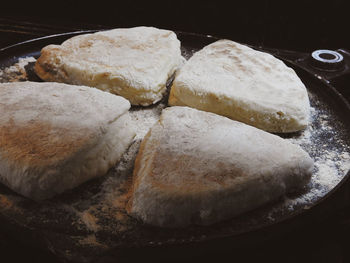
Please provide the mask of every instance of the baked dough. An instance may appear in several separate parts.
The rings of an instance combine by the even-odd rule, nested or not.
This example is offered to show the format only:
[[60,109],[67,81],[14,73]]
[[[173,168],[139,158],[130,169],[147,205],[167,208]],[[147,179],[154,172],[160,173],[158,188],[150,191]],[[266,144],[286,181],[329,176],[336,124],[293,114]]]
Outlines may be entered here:
[[38,201],[49,198],[68,189],[74,188],[84,182],[95,177],[104,175],[119,159],[132,141],[135,133],[129,123],[129,112],[130,104],[126,99],[94,88],[56,83],[15,82],[0,85],[0,182],[22,195]]
[[299,147],[277,136],[245,124],[214,114],[186,107],[171,107],[163,110],[159,121],[151,129],[142,142],[135,163],[133,184],[131,191],[131,197],[128,204],[128,212],[133,216],[151,225],[163,227],[182,227],[192,224],[208,225],[232,217],[277,199],[286,193],[302,187],[309,182],[313,168],[313,162],[309,155]]
[[248,124],[270,132],[295,132],[303,129],[308,125],[310,108],[308,95],[305,86],[292,69],[288,67],[280,60],[267,53],[257,51],[244,45],[239,44],[229,40],[220,40],[205,47],[193,55],[179,71],[176,76],[171,89],[169,100],[169,105],[188,106],[202,110],[216,113]]
[[180,43],[174,32],[150,27],[137,27],[116,29],[89,34],[78,35],[67,40],[60,45],[50,45],[43,48],[35,66],[35,72],[43,80],[90,86],[125,97],[133,104],[147,106],[161,100],[166,89],[167,81],[184,61],[180,49]]

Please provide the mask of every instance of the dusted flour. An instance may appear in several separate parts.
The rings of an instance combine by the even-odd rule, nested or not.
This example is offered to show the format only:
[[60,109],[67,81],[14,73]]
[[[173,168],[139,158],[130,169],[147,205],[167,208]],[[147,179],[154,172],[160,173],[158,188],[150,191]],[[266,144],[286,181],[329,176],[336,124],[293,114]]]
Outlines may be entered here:
[[23,81],[27,80],[27,72],[25,68],[29,63],[34,62],[37,60],[33,57],[25,57],[23,58],[19,58],[19,61],[13,65],[9,67],[2,69],[0,69],[0,82],[8,82]]
[[[128,201],[134,163],[141,141],[152,125],[158,121],[162,109],[166,107],[166,98],[161,102],[148,107],[132,107],[130,111],[131,119],[136,129],[136,136],[133,143],[117,165],[105,176],[87,183],[82,186],[40,205],[34,204],[27,200],[0,190],[0,212],[10,218],[15,218],[23,221],[25,225],[34,229],[50,229],[54,226],[63,233],[82,233],[78,235],[62,234],[64,240],[74,240],[76,243],[68,248],[62,247],[62,254],[69,253],[73,254],[80,249],[89,252],[91,247],[98,250],[121,246],[122,243],[131,246],[135,243],[141,244],[158,244],[162,242],[188,241],[202,239],[215,235],[232,235],[260,225],[265,222],[274,222],[279,220],[281,215],[286,216],[291,215],[303,209],[307,209],[324,197],[342,181],[350,168],[350,149],[349,132],[337,115],[318,95],[310,92],[311,108],[311,114],[310,125],[302,132],[290,135],[280,135],[293,143],[299,145],[312,157],[315,163],[313,175],[309,184],[303,191],[288,195],[280,201],[229,221],[213,227],[197,228],[172,231],[152,229],[150,232],[127,214],[125,208]],[[22,58],[13,66],[0,70],[0,82],[28,80],[27,68],[31,66],[36,60],[32,57]],[[58,247],[54,239],[51,243]]]

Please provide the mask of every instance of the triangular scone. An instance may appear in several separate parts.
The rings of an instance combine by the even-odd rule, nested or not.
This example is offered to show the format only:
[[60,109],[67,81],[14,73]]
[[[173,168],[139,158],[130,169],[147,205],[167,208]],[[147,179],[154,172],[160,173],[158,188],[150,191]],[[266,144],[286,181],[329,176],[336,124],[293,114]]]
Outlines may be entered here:
[[173,75],[176,70],[183,62],[180,49],[180,43],[174,32],[150,27],[135,27],[109,30],[90,34],[78,35],[67,40],[60,45],[50,45],[43,48],[35,66],[35,72],[43,80],[90,86],[125,97],[134,105],[149,105],[161,100],[166,89],[167,80]]
[[307,91],[303,83],[292,69],[288,67],[280,60],[267,53],[257,51],[244,45],[239,44],[229,40],[220,40],[205,47],[193,55],[178,72],[171,89],[169,100],[169,105],[188,106],[202,110],[216,113],[234,119],[270,132],[294,132],[305,128],[308,124],[310,107]]
[[277,136],[245,124],[214,114],[186,107],[171,107],[163,110],[160,120],[151,129],[142,142],[140,149],[135,162],[133,185],[131,191],[131,198],[128,204],[128,212],[148,224],[165,227],[180,227],[192,224],[209,224],[229,218],[274,200],[295,189],[303,187],[310,179],[313,167],[313,162],[309,155],[299,147]]
[[130,104],[126,99],[94,88],[56,83],[15,82],[0,85],[0,182],[22,195],[35,200],[42,200],[72,188],[92,178],[103,175],[116,163],[132,141],[135,135],[130,120],[128,111]]

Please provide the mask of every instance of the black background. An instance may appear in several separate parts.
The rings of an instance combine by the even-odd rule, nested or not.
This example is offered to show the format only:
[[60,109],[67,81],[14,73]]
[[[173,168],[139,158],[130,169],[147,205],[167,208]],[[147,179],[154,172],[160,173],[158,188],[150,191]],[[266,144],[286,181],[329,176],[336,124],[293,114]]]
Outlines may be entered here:
[[[84,1],[55,1],[2,2],[0,10],[0,48],[18,42],[47,34],[87,29],[122,27],[145,25],[174,30],[208,34],[249,44],[307,52],[321,48],[333,49],[344,48],[350,49],[349,27],[350,23],[349,10],[345,0],[318,1],[215,1],[186,1],[182,0],[172,1],[106,1],[102,0]],[[239,248],[216,248],[212,250],[201,251],[195,255],[169,255],[168,262],[224,262],[226,257],[228,262],[304,262],[331,263],[350,262],[349,252],[350,248],[350,204],[344,204],[344,209],[294,231],[271,241]],[[19,243],[10,236],[0,231],[0,262],[59,262],[51,254]],[[156,262],[157,256],[152,254],[138,256],[135,250],[128,258],[126,254],[123,262],[130,262],[134,259],[145,262]],[[26,30],[32,25],[33,31]]]
[[199,1],[182,0],[166,1],[135,1],[131,0],[115,1],[96,0],[88,1],[54,1],[40,1],[12,2],[6,1],[7,8],[0,8],[0,16],[19,16],[48,23],[67,24],[89,24],[113,27],[127,27],[139,25],[147,25],[176,30],[201,33],[214,35],[250,44],[304,51],[309,51],[319,48],[350,48],[349,32],[349,10],[345,0],[313,1],[307,0],[269,1],[265,0],[257,1],[246,0],[234,1],[207,0]]

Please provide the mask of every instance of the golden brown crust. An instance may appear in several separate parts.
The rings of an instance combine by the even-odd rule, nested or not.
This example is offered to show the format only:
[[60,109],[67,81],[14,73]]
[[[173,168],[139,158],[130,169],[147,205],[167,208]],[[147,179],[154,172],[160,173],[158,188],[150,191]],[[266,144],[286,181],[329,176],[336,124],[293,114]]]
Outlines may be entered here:
[[38,59],[34,67],[35,72],[39,78],[45,81],[53,81],[52,75],[51,75],[49,71],[45,70],[41,63],[43,62],[41,60],[39,63]]
[[45,166],[56,164],[70,156],[84,145],[88,140],[87,131],[82,130],[75,132],[70,131],[68,127],[54,127],[51,123],[36,122],[32,122],[22,127],[14,124],[13,119],[6,125],[0,126],[0,148],[4,151],[3,156],[7,158],[10,162],[14,162],[18,165]]
[[129,213],[132,206],[133,198],[132,199],[133,195],[134,189],[136,189],[140,183],[140,179],[141,180],[139,176],[137,176],[141,168],[141,163],[143,160],[143,153],[147,143],[148,139],[151,135],[151,130],[149,130],[147,134],[145,136],[140,145],[140,147],[137,155],[135,161],[134,165],[133,174],[130,190],[129,189],[128,195],[130,198],[126,206],[126,209]]
[[[60,52],[60,48],[57,46],[53,45],[49,45],[41,50],[41,54],[39,58],[37,60],[35,64],[34,69],[35,73],[43,80],[45,81],[49,81],[64,82],[64,81],[68,76],[67,74],[60,65],[60,60],[58,55]],[[61,75],[66,76],[62,78]]]
[[119,159],[134,137],[129,115],[127,112],[130,106],[128,101],[120,97],[87,87],[48,82],[22,82],[4,83],[0,84],[0,146],[0,181],[16,192],[35,200],[43,200],[76,186],[94,177],[104,175],[109,168]]

